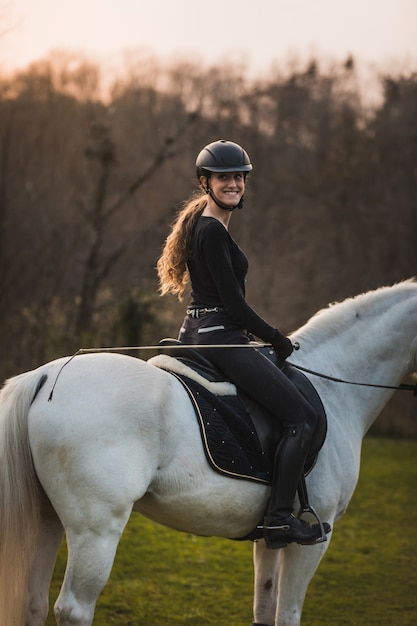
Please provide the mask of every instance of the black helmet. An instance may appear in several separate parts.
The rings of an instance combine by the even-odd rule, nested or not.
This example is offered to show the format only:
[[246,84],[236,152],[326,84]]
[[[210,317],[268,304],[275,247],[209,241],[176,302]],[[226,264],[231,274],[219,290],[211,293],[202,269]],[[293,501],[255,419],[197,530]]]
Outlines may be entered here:
[[207,172],[233,172],[238,171],[247,173],[253,169],[247,152],[240,146],[233,142],[225,140],[219,140],[209,144],[201,150],[196,159],[196,172],[198,180],[202,176],[207,175]]

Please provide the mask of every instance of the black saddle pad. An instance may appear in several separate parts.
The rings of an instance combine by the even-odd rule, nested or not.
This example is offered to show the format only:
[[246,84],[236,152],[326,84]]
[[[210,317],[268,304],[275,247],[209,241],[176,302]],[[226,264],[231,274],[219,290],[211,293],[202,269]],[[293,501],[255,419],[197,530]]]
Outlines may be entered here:
[[266,484],[271,484],[272,461],[269,457],[267,450],[263,449],[251,417],[239,396],[216,396],[198,383],[184,376],[170,372],[181,382],[188,394],[193,404],[199,425],[206,457],[212,468],[218,472],[231,477],[255,481]]

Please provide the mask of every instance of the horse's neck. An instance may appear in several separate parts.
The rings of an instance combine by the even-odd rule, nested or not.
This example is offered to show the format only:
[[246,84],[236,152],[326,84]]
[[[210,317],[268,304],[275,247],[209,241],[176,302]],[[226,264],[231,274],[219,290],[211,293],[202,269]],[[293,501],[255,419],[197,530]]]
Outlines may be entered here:
[[361,385],[375,385],[397,386],[405,376],[415,370],[416,365],[415,360],[417,337],[416,313],[417,307],[417,297],[413,296],[386,309],[376,315],[370,314],[354,323],[345,327],[331,339],[323,342],[323,349],[317,348],[318,361],[315,360],[315,367],[339,379],[362,384],[356,386],[335,383],[335,403],[342,403],[351,420],[357,420],[355,427],[362,436],[378,416],[395,390],[367,387]]
[[357,326],[353,325],[350,332],[346,334],[345,353],[350,355],[349,362],[350,371],[359,371],[367,382],[375,382],[388,385],[398,385],[401,380],[415,368],[415,354],[417,335],[416,313],[417,309],[417,297],[404,301],[374,317],[370,316],[366,324],[359,322]]

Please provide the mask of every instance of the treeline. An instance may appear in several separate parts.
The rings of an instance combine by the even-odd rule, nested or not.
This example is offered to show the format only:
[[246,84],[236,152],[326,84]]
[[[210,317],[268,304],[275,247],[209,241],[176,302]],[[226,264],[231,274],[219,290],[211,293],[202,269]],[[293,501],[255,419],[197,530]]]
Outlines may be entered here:
[[[271,322],[287,333],[304,323],[315,311],[333,301],[416,275],[417,247],[417,73],[375,76],[381,96],[378,104],[370,108],[359,84],[354,58],[324,71],[314,59],[304,67],[272,71],[268,79],[249,80],[239,65],[203,68],[198,64],[177,61],[170,68],[144,56],[126,64],[125,72],[109,81],[101,68],[86,60],[62,53],[0,80],[0,379],[87,346],[155,344],[162,336],[176,335],[185,305],[157,295],[155,263],[178,206],[197,186],[194,170],[195,157],[202,146],[218,138],[228,138],[245,146],[254,165],[243,210],[233,217],[231,230],[251,259],[247,298]],[[413,407],[401,400],[401,409],[385,428],[393,433],[416,433]]]

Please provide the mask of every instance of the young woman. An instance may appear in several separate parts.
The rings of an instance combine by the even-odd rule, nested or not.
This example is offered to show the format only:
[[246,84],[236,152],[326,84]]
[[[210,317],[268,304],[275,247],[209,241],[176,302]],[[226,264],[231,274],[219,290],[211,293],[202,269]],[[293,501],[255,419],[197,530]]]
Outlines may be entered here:
[[[191,302],[178,338],[185,344],[249,344],[251,334],[272,345],[280,360],[284,361],[294,350],[291,341],[259,316],[245,301],[245,280],[248,269],[248,260],[229,233],[228,228],[232,213],[237,208],[242,208],[247,174],[252,168],[248,154],[238,144],[220,139],[208,145],[198,154],[195,167],[202,190],[185,203],[174,224],[157,264],[161,294],[172,292],[181,299],[189,279],[191,283]],[[293,516],[294,502],[297,488],[310,447],[317,419],[316,413],[281,370],[255,348],[214,348],[204,351],[205,355],[233,382],[273,415],[282,426],[284,436],[276,452],[270,501],[264,523],[264,537],[268,548],[277,548],[292,542],[311,545],[321,536],[319,524],[312,525]],[[331,528],[325,524],[326,533]]]

